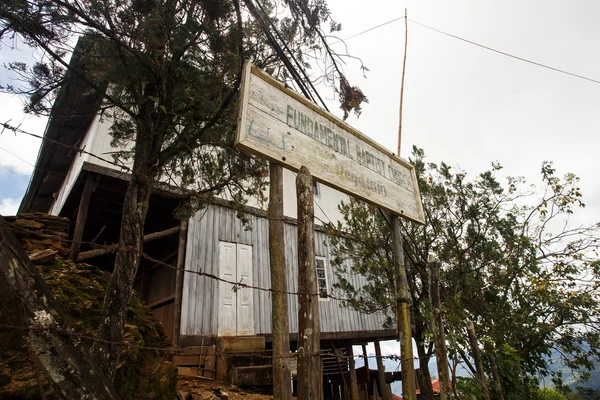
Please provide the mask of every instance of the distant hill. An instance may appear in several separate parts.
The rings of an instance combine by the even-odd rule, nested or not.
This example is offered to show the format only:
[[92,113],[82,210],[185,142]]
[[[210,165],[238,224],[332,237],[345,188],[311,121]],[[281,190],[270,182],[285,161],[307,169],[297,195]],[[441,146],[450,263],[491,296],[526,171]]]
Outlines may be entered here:
[[[562,363],[558,352],[553,352],[549,358],[548,365],[550,370],[556,372],[561,371],[563,382],[569,386],[574,391],[576,386],[582,386],[587,388],[600,390],[600,360],[596,360],[594,366],[594,370],[591,371],[591,375],[589,379],[583,382],[580,381],[579,373],[573,373],[573,371]],[[551,377],[543,378],[542,379],[547,385],[551,385]]]

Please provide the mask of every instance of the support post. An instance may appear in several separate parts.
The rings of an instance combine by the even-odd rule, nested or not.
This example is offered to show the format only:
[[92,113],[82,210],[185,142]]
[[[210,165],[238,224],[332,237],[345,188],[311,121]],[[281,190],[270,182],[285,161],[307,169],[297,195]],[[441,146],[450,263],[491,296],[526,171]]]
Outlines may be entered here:
[[490,394],[488,389],[486,380],[484,372],[483,363],[480,351],[478,346],[476,333],[475,332],[474,325],[472,321],[467,319],[466,322],[467,333],[472,351],[473,361],[474,359],[475,364],[477,379],[481,386],[484,400],[490,400]]
[[429,264],[429,268],[430,272],[429,277],[430,294],[432,306],[433,320],[433,335],[435,343],[435,352],[440,383],[440,400],[446,400],[450,398],[449,368],[448,363],[444,324],[441,309],[442,308],[439,287],[439,272],[440,266],[438,261],[432,260]]
[[177,265],[175,285],[174,313],[173,334],[173,346],[179,347],[181,316],[182,295],[183,289],[184,277],[185,257],[188,220],[182,220],[180,224],[179,238],[177,260]]
[[349,342],[347,349],[347,354],[349,362],[349,366],[350,388],[350,400],[359,400],[358,388],[358,384],[356,374],[355,363],[353,349],[352,342]]
[[299,270],[298,283],[299,292],[298,299],[299,304],[298,313],[299,328],[298,341],[298,400],[317,400],[321,398],[322,394],[320,347],[320,330],[318,294],[316,276],[315,244],[314,239],[314,198],[312,177],[308,169],[302,166],[296,178],[296,188],[298,200],[298,266]]
[[78,210],[74,232],[70,250],[70,254],[69,256],[73,261],[77,261],[78,254],[79,254],[85,226],[87,218],[90,199],[94,186],[95,176],[88,172]]
[[269,219],[269,248],[271,283],[271,288],[274,290],[271,295],[272,303],[272,336],[273,358],[273,399],[278,400],[292,400],[291,375],[289,365],[290,346],[289,331],[287,280],[285,253],[283,211],[283,167],[279,164],[270,162],[270,186],[268,215]]
[[383,400],[391,400],[391,388],[386,384],[385,375],[385,368],[383,362],[381,350],[380,343],[377,338],[374,343],[376,354],[376,359],[378,371],[378,386],[380,390]]
[[391,215],[391,221],[392,229],[396,276],[395,284],[396,288],[396,305],[397,325],[399,336],[401,359],[402,381],[402,389],[403,397],[408,400],[416,400],[416,393],[413,350],[412,347],[412,332],[410,320],[410,313],[409,306],[411,301],[405,269],[402,236],[400,232],[400,223],[397,215]]
[[370,400],[374,398],[372,385],[371,383],[370,374],[370,370],[368,360],[368,356],[367,351],[366,344],[363,344],[362,346],[363,362],[367,369],[367,398]]

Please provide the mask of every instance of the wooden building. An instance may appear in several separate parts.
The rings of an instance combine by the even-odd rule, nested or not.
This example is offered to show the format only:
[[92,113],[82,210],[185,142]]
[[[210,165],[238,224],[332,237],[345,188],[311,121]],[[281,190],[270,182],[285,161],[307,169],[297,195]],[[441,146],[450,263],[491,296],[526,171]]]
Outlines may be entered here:
[[[266,289],[270,288],[267,212],[256,204],[245,207],[253,229],[248,230],[237,217],[232,204],[226,200],[218,200],[199,211],[186,222],[175,218],[175,210],[186,197],[182,192],[165,184],[157,186],[152,194],[144,231],[147,235],[143,250],[153,259],[142,259],[135,285],[138,293],[154,311],[156,317],[163,325],[171,346],[215,346],[221,337],[242,337],[259,338],[259,347],[269,349],[271,338],[271,301],[269,292],[228,283],[235,282]],[[19,212],[42,212],[68,217],[72,221],[71,234],[81,239],[78,260],[94,264],[110,271],[115,255],[96,248],[94,244],[112,244],[118,241],[123,200],[129,176],[116,166],[93,155],[109,160],[113,150],[109,133],[110,123],[92,112],[98,105],[98,99],[87,95],[74,79],[63,87],[54,107],[54,115],[48,123],[30,184]],[[395,330],[383,329],[384,316],[380,314],[365,314],[343,307],[341,302],[328,297],[337,278],[331,268],[331,250],[325,233],[317,227],[315,244],[320,292],[321,343],[325,353],[324,361],[335,360],[323,374],[342,374],[348,372],[348,359],[338,356],[353,344],[395,338]],[[297,292],[298,283],[295,175],[286,169],[284,177],[285,244],[289,292]],[[315,222],[339,219],[337,207],[346,195],[317,183]],[[290,337],[293,350],[297,339],[298,321],[297,296],[289,295]],[[346,279],[359,287],[364,278],[349,274]],[[213,372],[218,368],[205,364],[205,368]],[[80,232],[75,232],[75,225],[81,226]],[[72,149],[84,149],[88,154]],[[202,361],[198,361],[198,368],[202,369]]]

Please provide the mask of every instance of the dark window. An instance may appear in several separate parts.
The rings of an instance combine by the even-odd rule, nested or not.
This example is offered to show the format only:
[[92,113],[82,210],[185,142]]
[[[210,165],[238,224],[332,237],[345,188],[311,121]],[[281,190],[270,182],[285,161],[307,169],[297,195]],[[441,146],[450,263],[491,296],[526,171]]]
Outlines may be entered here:
[[316,267],[317,281],[317,285],[319,296],[319,300],[329,300],[329,295],[327,282],[326,265],[326,261],[324,257],[316,257]]

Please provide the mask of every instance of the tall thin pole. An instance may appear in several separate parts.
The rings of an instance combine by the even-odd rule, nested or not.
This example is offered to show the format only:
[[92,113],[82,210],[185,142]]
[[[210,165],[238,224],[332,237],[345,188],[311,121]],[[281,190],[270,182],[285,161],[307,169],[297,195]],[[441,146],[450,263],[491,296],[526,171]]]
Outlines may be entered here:
[[402,73],[401,84],[400,96],[399,115],[398,143],[397,154],[399,158],[401,154],[401,139],[402,127],[403,105],[403,96],[405,75],[406,65],[407,45],[408,25],[407,14],[407,10],[405,7],[405,41],[404,52]]
[[[402,388],[403,398],[409,400],[416,400],[416,391],[413,353],[412,348],[412,335],[409,306],[411,302],[404,262],[403,241],[400,229],[400,223],[397,215],[392,215],[392,229],[394,249],[395,266],[396,314],[398,321],[397,320],[398,339],[400,343],[402,378]],[[397,154],[400,158],[401,144],[403,99],[404,83],[406,65],[407,43],[408,26],[407,21],[407,11],[405,8],[405,44],[400,96],[399,115],[398,144]]]
[[314,197],[312,176],[307,168],[303,166],[298,173],[296,180],[296,187],[298,202],[298,272],[298,357],[298,400],[320,400],[322,395],[322,383],[320,351],[320,333],[319,304],[316,271],[314,227]]
[[289,325],[288,309],[287,278],[285,254],[283,210],[283,168],[281,164],[270,162],[270,172],[269,219],[269,252],[270,266],[272,294],[272,330],[273,366],[273,399],[278,400],[292,400],[291,376],[288,358],[290,354]]

